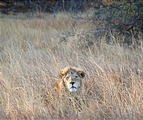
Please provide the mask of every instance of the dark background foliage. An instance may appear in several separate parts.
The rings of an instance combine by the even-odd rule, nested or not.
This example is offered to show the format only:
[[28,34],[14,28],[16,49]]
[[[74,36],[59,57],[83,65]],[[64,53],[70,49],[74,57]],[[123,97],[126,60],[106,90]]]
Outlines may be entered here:
[[[53,13],[54,17],[55,17],[57,12],[60,11],[64,12],[66,15],[66,12],[70,12],[70,14],[75,16],[77,12],[83,12],[89,9],[93,9],[94,11],[94,16],[91,18],[87,18],[87,20],[91,21],[96,24],[97,28],[95,34],[95,36],[97,39],[106,34],[106,42],[109,43],[113,42],[117,42],[122,45],[126,45],[135,47],[139,46],[142,42],[138,36],[143,37],[142,35],[143,31],[143,1],[141,0],[1,0],[0,3],[0,12],[6,14],[11,14],[24,13],[26,12],[34,14],[35,12],[46,13]],[[111,33],[118,38],[114,41],[111,38]],[[77,20],[82,19],[81,17],[77,16],[76,17]],[[133,40],[134,37],[137,40]]]

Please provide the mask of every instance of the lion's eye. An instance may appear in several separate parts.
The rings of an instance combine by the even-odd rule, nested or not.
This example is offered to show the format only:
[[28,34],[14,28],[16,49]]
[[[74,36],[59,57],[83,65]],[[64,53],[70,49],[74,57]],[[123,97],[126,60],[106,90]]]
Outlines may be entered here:
[[78,78],[78,76],[75,76],[75,78]]
[[66,79],[67,81],[69,78],[69,76],[67,76]]

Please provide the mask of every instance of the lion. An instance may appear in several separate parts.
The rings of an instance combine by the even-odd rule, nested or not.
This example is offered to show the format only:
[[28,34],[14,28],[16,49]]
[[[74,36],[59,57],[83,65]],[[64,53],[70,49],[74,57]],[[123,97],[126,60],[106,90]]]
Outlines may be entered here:
[[55,89],[61,94],[63,93],[61,92],[74,93],[80,93],[78,92],[84,93],[84,85],[83,80],[85,76],[85,74],[81,69],[74,67],[68,66],[66,67],[60,71],[58,78],[59,78],[54,85],[54,89]]
[[[84,98],[84,83],[85,73],[84,71],[80,69],[75,67],[67,66],[59,72],[58,79],[55,83],[52,90],[46,96],[46,103],[48,103],[48,108],[49,108],[51,107],[52,109],[60,111],[60,113],[66,113],[61,111],[66,111],[67,113],[68,109],[70,111],[71,109],[77,113],[81,112],[85,103]],[[61,105],[61,103],[64,103],[64,105]],[[53,110],[50,111],[53,112]],[[65,106],[65,110],[64,108]]]

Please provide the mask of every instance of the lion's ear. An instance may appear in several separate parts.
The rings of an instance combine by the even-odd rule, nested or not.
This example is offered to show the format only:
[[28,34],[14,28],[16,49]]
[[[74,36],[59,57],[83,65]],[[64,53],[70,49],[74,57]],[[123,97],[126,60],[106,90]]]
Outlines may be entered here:
[[66,67],[60,71],[58,76],[60,79],[65,75],[68,73],[66,72],[72,68],[69,66],[68,66]]
[[62,79],[63,75],[64,77],[63,70],[61,70],[58,75],[58,78]]
[[82,78],[86,77],[85,76],[85,72],[81,71],[78,71],[79,76]]

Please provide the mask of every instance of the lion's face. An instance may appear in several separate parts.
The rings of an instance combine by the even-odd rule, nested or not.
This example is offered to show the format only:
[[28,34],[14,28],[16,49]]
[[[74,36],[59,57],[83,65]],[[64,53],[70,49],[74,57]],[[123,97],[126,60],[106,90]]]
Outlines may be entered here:
[[83,83],[83,79],[85,75],[85,73],[83,71],[79,70],[76,68],[71,67],[67,67],[62,70],[61,71],[59,75],[60,79],[62,80],[60,84],[64,84],[62,85],[70,92],[76,92],[77,91],[82,87]]
[[80,86],[81,84],[81,78],[78,72],[72,69],[68,71],[67,71],[66,75],[65,73],[64,81],[67,88],[70,92],[76,92]]

